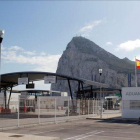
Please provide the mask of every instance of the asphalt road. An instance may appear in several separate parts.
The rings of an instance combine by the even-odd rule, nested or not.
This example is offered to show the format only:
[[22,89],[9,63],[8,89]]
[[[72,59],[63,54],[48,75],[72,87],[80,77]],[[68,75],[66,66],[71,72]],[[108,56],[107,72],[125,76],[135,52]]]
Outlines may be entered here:
[[89,120],[83,119],[81,120],[68,122],[55,124],[48,124],[41,126],[37,126],[26,128],[21,128],[17,130],[8,130],[3,132],[7,133],[11,133],[22,134],[32,135],[47,136],[54,137],[58,137],[62,140],[139,140],[140,138],[140,126],[138,123],[138,121],[125,121],[117,120],[119,121],[111,120]]

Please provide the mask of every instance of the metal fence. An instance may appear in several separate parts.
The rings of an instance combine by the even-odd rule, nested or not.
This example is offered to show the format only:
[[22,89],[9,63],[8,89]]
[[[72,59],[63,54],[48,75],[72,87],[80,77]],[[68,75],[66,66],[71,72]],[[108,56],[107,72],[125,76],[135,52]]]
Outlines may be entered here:
[[122,104],[121,100],[118,104],[118,102],[114,102],[113,100],[107,100],[102,104],[101,102],[102,106],[101,104],[102,108],[102,113],[105,119],[106,118],[117,117],[121,117],[122,115],[122,106],[121,108]]
[[83,118],[92,117],[100,117],[101,107],[102,109],[102,115],[107,115],[111,113],[115,113],[115,111],[120,111],[120,107],[116,106],[110,102],[104,102],[102,105],[99,100],[87,99],[77,99],[72,100],[68,97],[56,97],[38,96],[36,100],[33,96],[29,96],[25,97],[19,96],[18,101],[11,101],[9,105],[8,109],[4,109],[4,98],[0,98],[0,129],[9,128],[9,127],[14,128],[21,127],[29,125],[41,124],[50,123],[57,123],[62,121],[65,122],[71,120]]

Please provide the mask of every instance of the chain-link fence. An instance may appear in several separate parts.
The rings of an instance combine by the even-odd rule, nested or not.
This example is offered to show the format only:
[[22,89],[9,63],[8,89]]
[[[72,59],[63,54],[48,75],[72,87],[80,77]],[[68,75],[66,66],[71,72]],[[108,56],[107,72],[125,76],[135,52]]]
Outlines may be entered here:
[[19,116],[18,126],[21,125],[25,125],[34,124],[38,123],[38,118],[37,105],[35,99],[34,100],[33,96],[29,96],[23,97],[21,96],[19,99],[19,109],[18,118]]
[[102,110],[102,115],[107,115],[111,114],[120,113],[121,112],[121,108],[110,101],[105,101],[101,103],[100,100],[92,99],[74,99],[72,100],[68,97],[55,97],[39,96],[35,99],[34,96],[19,96],[18,101],[11,101],[9,105],[8,104],[5,110],[5,100],[4,98],[0,98],[0,129],[6,128],[9,127],[17,127],[29,125],[39,124],[52,123],[56,123],[62,121],[67,121],[75,119],[91,117],[100,117]]

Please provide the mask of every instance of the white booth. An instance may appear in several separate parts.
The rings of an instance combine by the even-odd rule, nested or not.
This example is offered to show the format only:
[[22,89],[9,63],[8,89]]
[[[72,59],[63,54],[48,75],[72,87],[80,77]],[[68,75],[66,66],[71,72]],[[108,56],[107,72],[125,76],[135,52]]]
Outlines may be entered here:
[[139,118],[140,116],[140,87],[123,87],[122,90],[122,118],[133,118],[131,119],[135,118]]

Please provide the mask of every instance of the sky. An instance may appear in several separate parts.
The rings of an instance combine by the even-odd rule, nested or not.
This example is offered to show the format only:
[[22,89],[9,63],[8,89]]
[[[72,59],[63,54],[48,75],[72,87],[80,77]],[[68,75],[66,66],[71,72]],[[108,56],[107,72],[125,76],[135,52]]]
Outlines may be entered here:
[[[71,40],[75,36],[83,36],[89,39],[111,53],[122,59],[122,58],[126,57],[130,59],[130,60],[134,60],[135,56],[140,59],[140,2],[138,1],[132,2],[134,1],[0,1],[0,18],[1,16],[0,25],[0,29],[5,29],[4,39],[2,43],[1,62],[1,73],[5,73],[21,71],[40,71],[55,72],[57,68],[58,61],[61,56],[67,45]],[[35,88],[40,88],[45,89],[50,87],[49,85],[45,86],[41,83]]]

